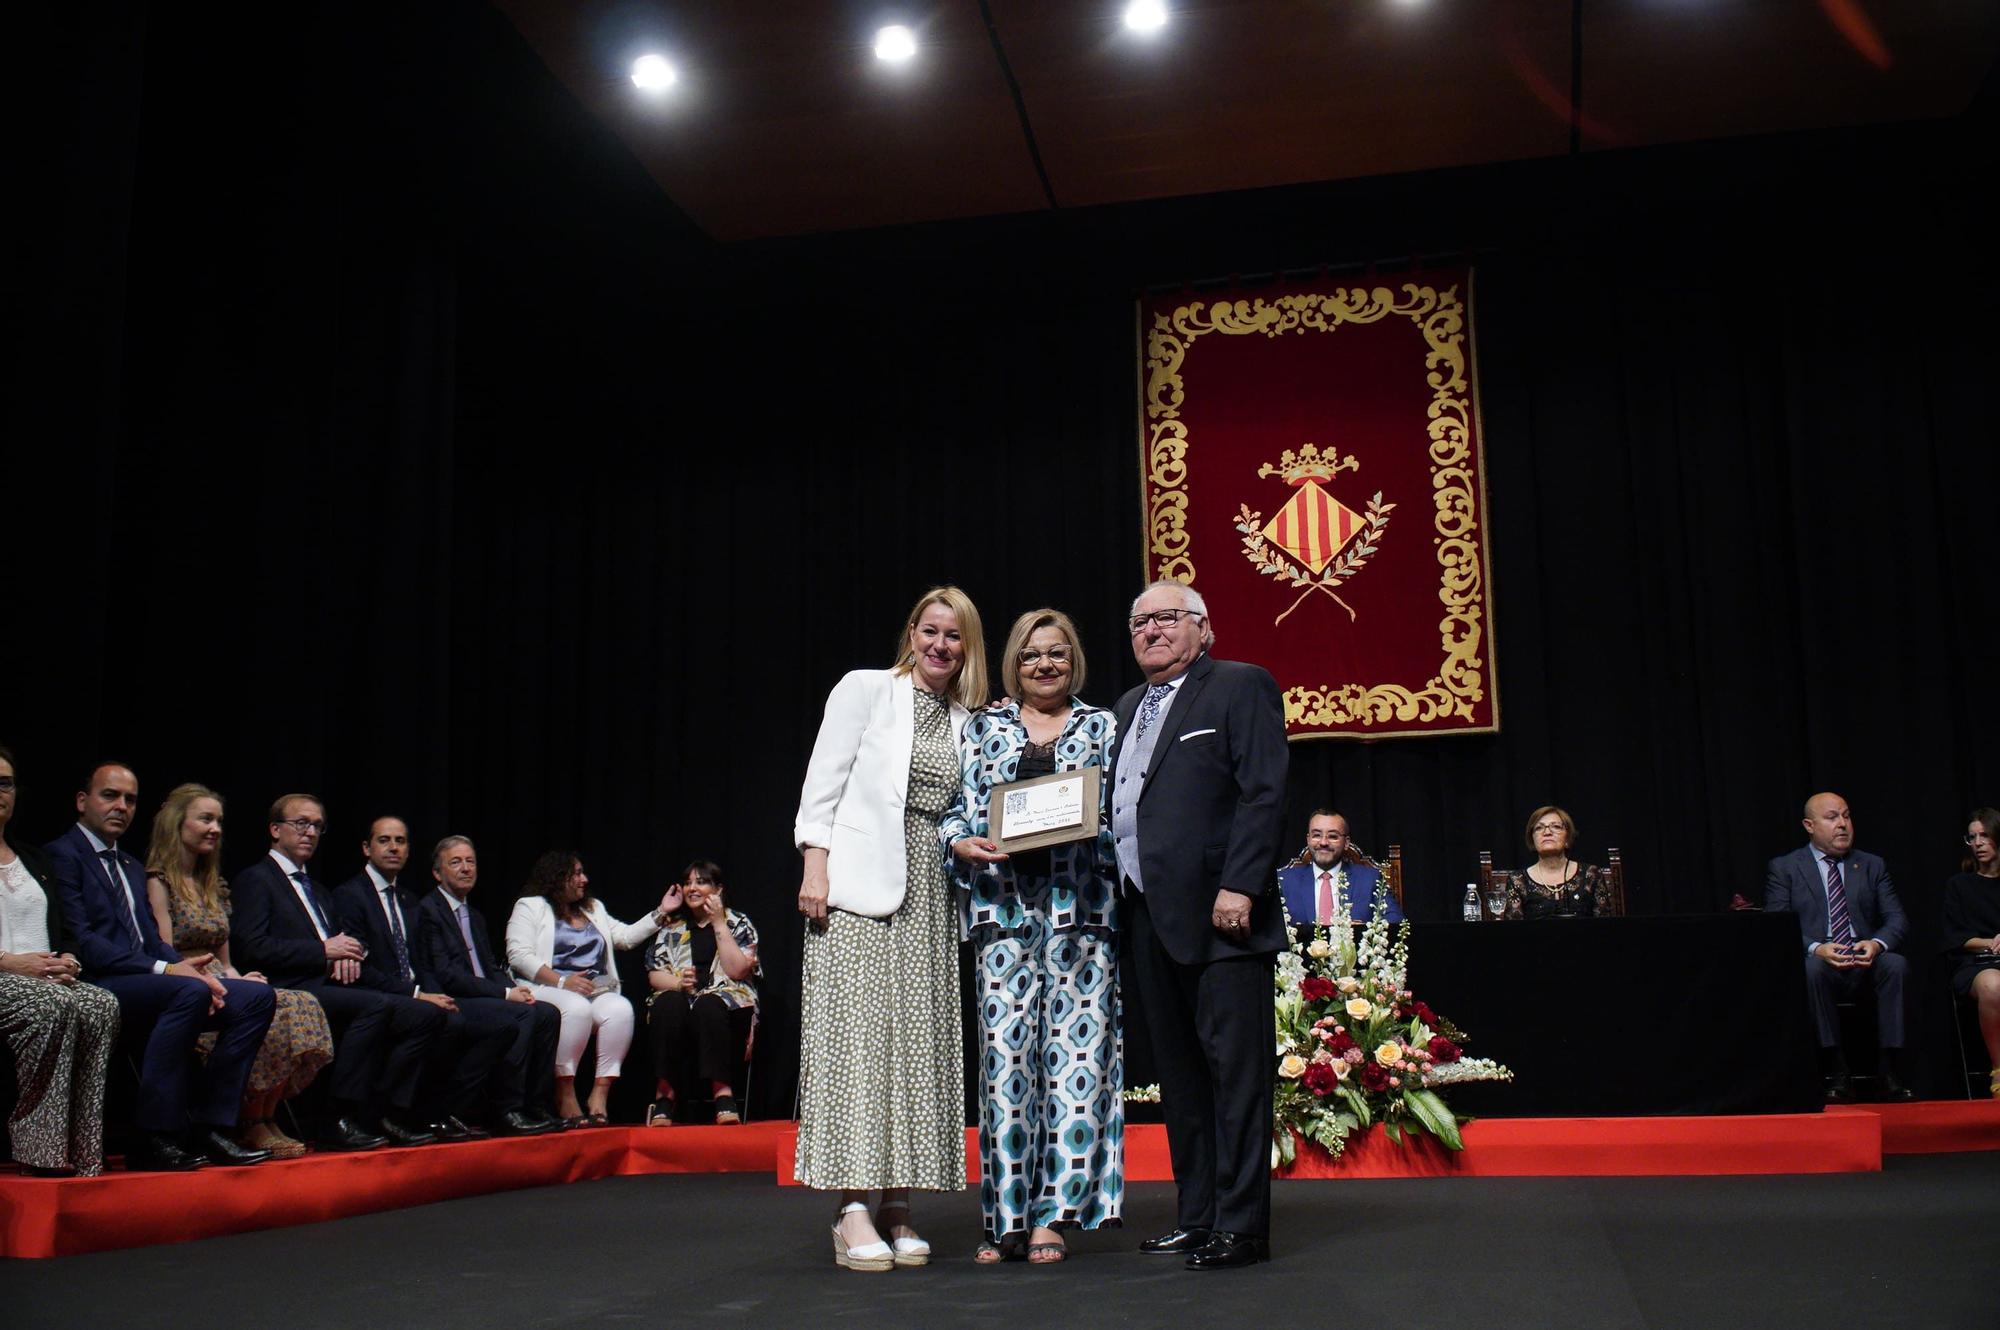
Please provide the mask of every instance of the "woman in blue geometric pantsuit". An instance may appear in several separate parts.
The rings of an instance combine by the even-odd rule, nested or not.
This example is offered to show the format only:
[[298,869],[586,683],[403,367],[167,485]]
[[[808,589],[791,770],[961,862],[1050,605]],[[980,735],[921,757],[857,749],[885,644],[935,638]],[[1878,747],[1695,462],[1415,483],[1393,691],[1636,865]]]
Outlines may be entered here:
[[1073,623],[1059,611],[1043,609],[1019,617],[1000,658],[1008,701],[977,713],[968,721],[960,743],[961,791],[941,822],[941,835],[953,853],[975,955],[975,1007],[980,1036],[982,1207],[987,1235],[975,1258],[984,1264],[1022,1257],[1044,1264],[1066,1259],[1060,1229],[1118,1224],[1122,1210],[1123,1063],[1116,972],[1116,920],[1108,814],[1101,817],[1099,837],[1012,855],[1001,854],[989,836],[989,800],[994,786],[1062,770],[1108,766],[1116,725],[1110,712],[1086,705],[1073,695],[1084,680],[1084,661]]

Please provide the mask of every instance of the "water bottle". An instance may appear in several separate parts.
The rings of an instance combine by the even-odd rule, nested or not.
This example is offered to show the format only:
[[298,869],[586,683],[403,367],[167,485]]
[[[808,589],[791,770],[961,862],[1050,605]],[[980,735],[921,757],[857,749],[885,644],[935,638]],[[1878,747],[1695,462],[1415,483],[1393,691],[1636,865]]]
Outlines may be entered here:
[[1480,922],[1482,918],[1482,912],[1476,885],[1469,882],[1466,886],[1463,909],[1463,918],[1465,922]]

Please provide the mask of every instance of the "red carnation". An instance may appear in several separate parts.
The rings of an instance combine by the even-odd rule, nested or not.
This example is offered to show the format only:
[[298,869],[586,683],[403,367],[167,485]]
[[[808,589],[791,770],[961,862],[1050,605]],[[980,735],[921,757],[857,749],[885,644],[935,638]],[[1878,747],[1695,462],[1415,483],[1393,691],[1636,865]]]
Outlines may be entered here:
[[1435,1028],[1439,1022],[1435,1012],[1424,1002],[1419,1000],[1414,1003],[1413,1009],[1416,1016],[1427,1026]]
[[1450,1040],[1441,1035],[1435,1035],[1428,1041],[1427,1050],[1437,1063],[1449,1063],[1458,1060],[1461,1055],[1461,1049]]
[[1308,1002],[1324,1001],[1333,998],[1335,991],[1335,987],[1331,980],[1318,976],[1309,976],[1301,980],[1300,987],[1301,997]]
[[1315,1063],[1308,1066],[1301,1079],[1305,1087],[1315,1095],[1324,1096],[1333,1092],[1337,1086],[1339,1078],[1331,1064]]
[[1363,1064],[1360,1073],[1360,1079],[1364,1089],[1371,1092],[1381,1092],[1390,1087],[1390,1076],[1387,1069],[1372,1059]]
[[1325,1041],[1325,1046],[1333,1055],[1338,1056],[1357,1046],[1355,1040],[1344,1030],[1334,1032],[1331,1037]]

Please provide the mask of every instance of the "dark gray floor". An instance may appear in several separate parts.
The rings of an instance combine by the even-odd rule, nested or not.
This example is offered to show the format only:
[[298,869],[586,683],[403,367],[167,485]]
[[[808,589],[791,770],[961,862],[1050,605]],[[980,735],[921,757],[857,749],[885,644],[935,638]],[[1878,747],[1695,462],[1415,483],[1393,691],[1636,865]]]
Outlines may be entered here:
[[2000,1154],[1896,1157],[1882,1174],[1817,1177],[1279,1183],[1275,1188],[1277,1260],[1251,1270],[1197,1274],[1132,1251],[1138,1237],[1171,1226],[1171,1190],[1162,1184],[1134,1187],[1125,1229],[1075,1236],[1073,1259],[1058,1268],[976,1267],[967,1259],[980,1227],[974,1194],[931,1199],[918,1216],[942,1258],[928,1269],[859,1276],[832,1266],[827,1198],[751,1176],[649,1176],[517,1192],[317,1225],[127,1252],[0,1264],[0,1306],[6,1325],[297,1327],[584,1328],[850,1324],[917,1330],[964,1325],[1240,1325],[1482,1329],[1486,1327],[1929,1327],[1976,1330],[2000,1328]]

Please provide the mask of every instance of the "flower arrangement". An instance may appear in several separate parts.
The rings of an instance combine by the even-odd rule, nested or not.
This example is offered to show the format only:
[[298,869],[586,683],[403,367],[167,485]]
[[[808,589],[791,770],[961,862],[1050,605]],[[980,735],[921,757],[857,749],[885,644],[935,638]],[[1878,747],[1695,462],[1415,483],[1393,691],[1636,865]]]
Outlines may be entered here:
[[[1370,915],[1357,943],[1351,926],[1313,927],[1308,939],[1279,954],[1276,970],[1277,1070],[1272,1167],[1292,1163],[1300,1136],[1339,1157],[1351,1132],[1379,1122],[1390,1139],[1400,1143],[1406,1133],[1426,1132],[1454,1151],[1464,1149],[1457,1117],[1438,1094],[1439,1088],[1460,1083],[1513,1080],[1513,1072],[1495,1061],[1463,1057],[1464,1032],[1416,998],[1407,985],[1409,923],[1401,923],[1391,944],[1386,914],[1387,884],[1377,885]],[[1344,870],[1336,874],[1335,918],[1348,917]]]

